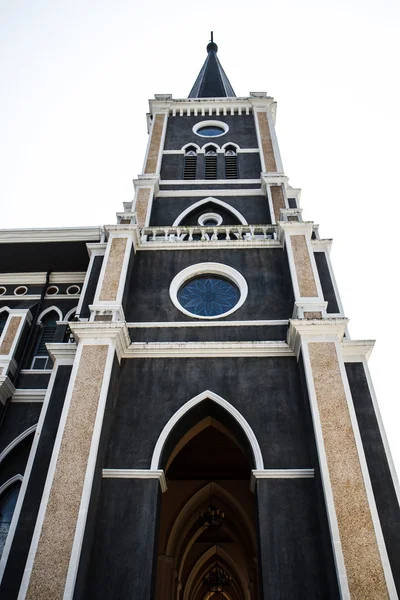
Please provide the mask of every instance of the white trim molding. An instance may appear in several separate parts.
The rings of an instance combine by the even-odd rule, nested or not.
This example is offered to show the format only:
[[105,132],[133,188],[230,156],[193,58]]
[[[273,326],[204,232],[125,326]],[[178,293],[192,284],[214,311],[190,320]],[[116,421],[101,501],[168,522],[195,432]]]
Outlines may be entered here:
[[165,475],[162,469],[151,470],[153,469],[102,469],[102,478],[133,479],[158,479],[161,489],[163,493],[167,490],[167,485]]
[[314,478],[314,471],[313,467],[308,469],[275,469],[253,470],[252,471],[250,487],[251,491],[254,492],[257,479],[285,479]]
[[17,482],[21,482],[21,484],[23,480],[23,476],[21,474],[17,474],[12,477],[5,482],[5,483],[0,486],[0,497],[6,489],[12,485]]
[[211,400],[223,408],[237,421],[247,438],[253,453],[255,466],[257,471],[264,470],[264,465],[261,450],[256,437],[252,429],[247,421],[240,412],[227,401],[220,396],[209,390],[206,390],[188,401],[175,412],[164,427],[156,443],[151,461],[150,470],[158,470],[162,452],[165,443],[170,434],[175,426],[182,417],[195,406],[205,400]]
[[[203,138],[207,138],[211,137],[213,139],[217,137],[220,137],[224,135],[229,131],[229,127],[227,123],[222,121],[214,120],[202,120],[195,124],[192,129],[193,133]],[[213,127],[211,126],[217,127],[223,130],[223,132],[217,135],[211,136],[203,135],[198,131],[204,127]]]
[[33,425],[24,431],[12,440],[3,450],[0,454],[0,464],[8,454],[23,440],[35,431],[37,427],[37,423]]
[[[178,273],[173,279],[170,285],[169,294],[172,302],[179,311],[191,317],[201,319],[212,320],[228,316],[240,308],[244,303],[247,297],[248,289],[247,283],[244,277],[235,269],[227,265],[221,263],[205,262],[189,266]],[[187,281],[197,276],[208,275],[219,275],[233,282],[238,287],[240,294],[240,298],[234,307],[222,314],[211,316],[196,315],[185,309],[180,303],[178,299],[178,293],[182,285]]]

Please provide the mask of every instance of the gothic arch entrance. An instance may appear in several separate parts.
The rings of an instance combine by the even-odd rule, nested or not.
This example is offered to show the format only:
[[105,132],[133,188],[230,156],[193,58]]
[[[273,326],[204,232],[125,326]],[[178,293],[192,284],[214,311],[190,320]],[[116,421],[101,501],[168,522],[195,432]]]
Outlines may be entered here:
[[161,500],[156,588],[156,600],[216,600],[224,598],[228,600],[259,600],[259,596],[255,499],[250,490],[251,469],[257,466],[255,455],[258,451],[250,434],[226,408],[223,404],[205,396],[182,410],[160,438],[160,443],[153,456],[154,466],[158,451],[158,468],[164,468],[168,488]]

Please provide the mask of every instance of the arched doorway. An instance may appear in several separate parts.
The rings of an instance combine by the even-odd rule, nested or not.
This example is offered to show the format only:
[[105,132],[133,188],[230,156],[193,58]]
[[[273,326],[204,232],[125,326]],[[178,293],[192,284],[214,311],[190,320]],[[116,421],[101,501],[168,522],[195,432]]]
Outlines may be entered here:
[[240,423],[220,403],[205,398],[194,404],[177,419],[164,442],[158,467],[164,469],[168,488],[162,498],[160,515],[156,593],[156,600],[205,600],[223,598],[230,600],[259,600],[258,571],[255,502],[250,486],[251,469],[256,467],[254,446]]

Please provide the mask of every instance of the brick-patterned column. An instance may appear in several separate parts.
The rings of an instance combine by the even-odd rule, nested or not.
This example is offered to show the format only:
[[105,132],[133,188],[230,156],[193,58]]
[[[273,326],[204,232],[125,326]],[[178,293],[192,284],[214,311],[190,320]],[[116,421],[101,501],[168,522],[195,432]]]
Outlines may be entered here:
[[61,600],[72,599],[73,595],[90,498],[110,379],[116,350],[120,349],[127,335],[124,323],[101,324],[91,323],[77,323],[73,328],[79,343],[61,417],[32,541],[18,598],[33,600]]
[[310,403],[315,436],[339,584],[342,597],[357,600],[381,600],[398,598],[396,592],[383,538],[353,404],[347,379],[340,343],[346,327],[346,319],[322,320],[318,325],[302,320],[292,321],[290,326],[289,341],[298,354],[302,356]]
[[280,219],[280,215],[281,209],[286,209],[287,207],[284,194],[284,190],[282,185],[273,185],[269,186],[269,192],[270,192],[273,214],[276,224]]
[[153,118],[149,141],[146,154],[144,169],[144,174],[154,174],[159,172],[161,163],[161,155],[163,147],[163,143],[165,135],[165,131],[167,119],[167,112],[161,112],[153,114]]
[[274,124],[272,115],[267,105],[254,108],[254,116],[259,148],[260,148],[260,156],[263,173],[283,173],[283,168],[280,156],[277,140],[274,129]]
[[312,223],[302,222],[288,222],[280,223],[280,228],[283,233],[286,247],[292,280],[296,306],[296,315],[300,317],[309,318],[322,318],[326,316],[326,307],[313,252],[311,244]]
[[91,321],[114,321],[123,320],[122,303],[123,296],[128,270],[129,262],[134,251],[133,240],[133,226],[127,225],[117,225],[108,228],[109,234],[109,238],[105,255],[100,274],[93,304],[91,307]]
[[159,177],[152,177],[140,176],[139,179],[134,180],[135,192],[135,196],[132,207],[132,212],[136,214],[136,221],[140,228],[146,227],[150,225],[151,210],[154,197],[158,190]]

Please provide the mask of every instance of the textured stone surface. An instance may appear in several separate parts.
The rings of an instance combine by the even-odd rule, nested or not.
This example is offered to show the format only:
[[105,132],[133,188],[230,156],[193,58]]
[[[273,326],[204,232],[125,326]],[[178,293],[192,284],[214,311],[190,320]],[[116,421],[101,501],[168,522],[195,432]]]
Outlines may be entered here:
[[164,114],[156,114],[154,118],[154,122],[152,130],[151,139],[150,145],[145,168],[144,173],[156,173],[158,159],[165,116]]
[[84,346],[82,353],[73,391],[49,498],[26,597],[29,600],[61,600],[63,596],[80,504],[93,431],[108,350],[108,345]]
[[137,222],[140,227],[144,227],[146,223],[146,218],[151,191],[151,188],[139,188],[136,204]]
[[107,263],[104,277],[100,294],[100,301],[112,301],[116,300],[119,284],[123,261],[127,242],[127,238],[113,238],[111,242],[111,247]]
[[267,115],[266,113],[260,112],[256,112],[257,116],[260,134],[262,150],[264,158],[265,166],[267,172],[277,172],[277,168],[274,154],[272,142]]
[[112,321],[112,316],[111,314],[109,315],[97,315],[94,317],[94,321],[97,321],[108,322]]
[[335,344],[331,342],[312,342],[308,345],[328,466],[347,575],[352,600],[383,600],[389,597],[367,497],[357,449],[338,361]]
[[284,196],[283,193],[282,186],[271,186],[270,191],[271,189],[271,194],[274,214],[276,223],[280,220],[280,210],[285,208]]
[[308,312],[304,312],[304,318],[307,319],[322,319],[322,313],[319,311],[310,311]]
[[290,237],[297,276],[300,293],[300,297],[317,297],[318,295],[310,258],[305,236],[303,235],[294,235]]
[[22,317],[11,317],[2,342],[0,348],[0,355],[8,355],[10,352],[17,332],[21,322]]

